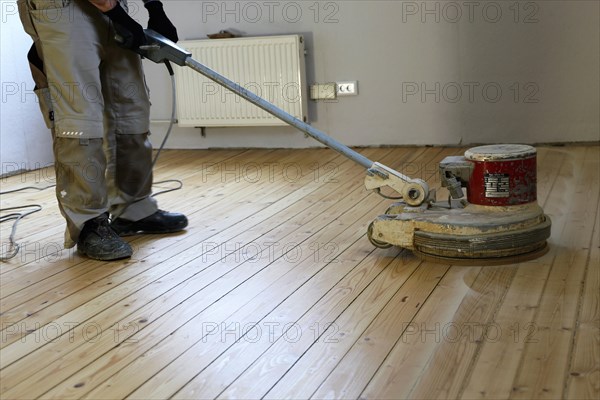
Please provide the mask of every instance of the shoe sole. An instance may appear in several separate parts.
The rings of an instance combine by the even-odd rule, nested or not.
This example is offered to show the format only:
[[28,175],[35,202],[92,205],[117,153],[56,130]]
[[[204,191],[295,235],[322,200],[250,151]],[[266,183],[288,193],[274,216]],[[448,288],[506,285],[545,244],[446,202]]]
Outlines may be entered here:
[[126,254],[114,256],[108,256],[110,255],[102,256],[104,255],[94,256],[90,255],[82,250],[77,249],[77,251],[80,256],[86,257],[90,259],[101,261],[116,261],[131,258],[132,254]]
[[150,235],[169,234],[174,233],[181,232],[185,230],[185,226],[184,228],[177,228],[169,230],[151,231],[147,230],[129,231],[120,232],[115,230],[117,234],[121,237],[125,237],[132,236],[149,234]]

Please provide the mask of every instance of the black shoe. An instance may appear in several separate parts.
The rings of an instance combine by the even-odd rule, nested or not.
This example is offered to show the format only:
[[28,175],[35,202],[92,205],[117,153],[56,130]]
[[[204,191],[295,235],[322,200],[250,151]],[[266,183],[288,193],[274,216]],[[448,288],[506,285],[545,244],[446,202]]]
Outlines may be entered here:
[[132,221],[121,218],[118,218],[111,222],[111,227],[121,236],[125,236],[137,234],[160,234],[177,232],[182,230],[188,225],[188,221],[185,215],[178,213],[170,213],[159,209],[157,212],[143,219],[136,221]]
[[108,220],[108,214],[104,214],[86,222],[79,236],[77,244],[77,249],[79,253],[93,259],[105,261],[117,260],[131,257],[133,251],[130,245],[118,236],[116,232],[111,227]]

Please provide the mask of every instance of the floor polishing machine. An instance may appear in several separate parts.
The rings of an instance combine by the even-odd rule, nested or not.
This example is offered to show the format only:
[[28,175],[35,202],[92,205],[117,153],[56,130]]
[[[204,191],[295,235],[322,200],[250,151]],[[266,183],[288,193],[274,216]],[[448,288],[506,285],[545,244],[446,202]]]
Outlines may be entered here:
[[436,191],[421,179],[413,179],[379,163],[374,162],[272,104],[193,59],[191,53],[151,30],[146,30],[147,44],[136,50],[142,56],[157,63],[169,62],[188,67],[217,83],[366,168],[365,187],[378,193],[384,187],[396,192],[398,201],[370,224],[367,235],[372,244],[382,248],[397,246],[410,250],[423,259],[452,264],[496,265],[518,262],[539,257],[547,251],[546,240],[550,237],[551,220],[537,203],[536,188],[536,149],[526,145],[491,145],[472,148],[462,156],[446,157],[439,165],[441,184],[448,190],[449,196],[446,201],[436,201]]

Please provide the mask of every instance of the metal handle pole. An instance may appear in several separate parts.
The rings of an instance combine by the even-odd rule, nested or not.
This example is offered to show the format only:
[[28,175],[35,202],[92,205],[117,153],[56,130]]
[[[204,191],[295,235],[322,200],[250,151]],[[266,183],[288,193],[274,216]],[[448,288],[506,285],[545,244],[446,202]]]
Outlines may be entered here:
[[368,169],[375,163],[371,160],[334,139],[317,129],[300,120],[232,81],[228,79],[193,59],[192,57],[188,57],[185,61],[186,65],[199,73],[240,96],[262,109],[312,137],[323,144]]

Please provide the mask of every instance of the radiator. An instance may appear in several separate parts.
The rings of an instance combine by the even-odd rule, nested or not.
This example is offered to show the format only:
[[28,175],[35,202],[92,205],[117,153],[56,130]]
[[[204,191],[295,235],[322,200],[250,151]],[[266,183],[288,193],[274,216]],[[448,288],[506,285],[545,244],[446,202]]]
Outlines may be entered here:
[[[307,109],[307,93],[305,81],[305,54],[303,37],[299,35],[180,41],[181,46],[191,52],[194,59],[279,107],[299,119],[306,121]],[[176,73],[178,126],[186,127],[279,126],[285,123],[191,69],[187,68],[177,68]]]

